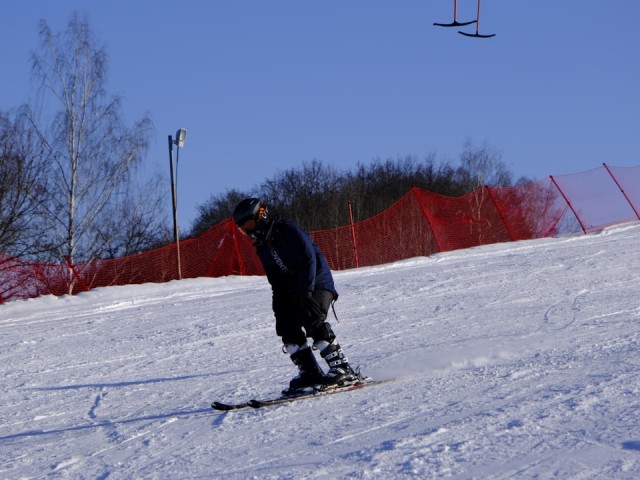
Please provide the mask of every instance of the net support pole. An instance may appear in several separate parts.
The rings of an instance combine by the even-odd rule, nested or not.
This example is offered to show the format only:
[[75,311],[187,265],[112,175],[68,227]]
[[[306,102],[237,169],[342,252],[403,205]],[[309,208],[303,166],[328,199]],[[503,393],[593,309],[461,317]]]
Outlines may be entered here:
[[553,176],[550,176],[551,181],[560,193],[567,204],[574,214],[584,234],[588,233],[587,232],[580,217],[569,200],[568,198],[558,184]]
[[627,201],[631,207],[639,221],[640,219],[640,215],[633,204],[623,188],[620,184],[617,179],[613,174],[609,167],[606,163],[603,163],[603,165],[613,180],[616,184]]
[[353,217],[352,206],[351,202],[348,202],[348,206],[349,216],[351,231],[352,242],[354,255],[355,267],[359,269],[359,262],[357,245],[356,240],[354,222]]

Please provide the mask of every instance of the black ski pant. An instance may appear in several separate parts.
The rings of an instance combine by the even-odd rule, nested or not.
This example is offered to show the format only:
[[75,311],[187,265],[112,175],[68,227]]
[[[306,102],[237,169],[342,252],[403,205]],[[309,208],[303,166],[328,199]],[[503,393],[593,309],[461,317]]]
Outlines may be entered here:
[[335,335],[331,328],[330,324],[326,321],[328,312],[334,299],[333,293],[326,290],[315,290],[310,301],[315,302],[318,308],[314,314],[308,315],[308,309],[302,308],[299,296],[287,293],[273,292],[272,305],[276,321],[276,334],[281,337],[283,344],[305,345],[307,337],[311,337],[314,342],[323,341],[331,342],[335,339]]

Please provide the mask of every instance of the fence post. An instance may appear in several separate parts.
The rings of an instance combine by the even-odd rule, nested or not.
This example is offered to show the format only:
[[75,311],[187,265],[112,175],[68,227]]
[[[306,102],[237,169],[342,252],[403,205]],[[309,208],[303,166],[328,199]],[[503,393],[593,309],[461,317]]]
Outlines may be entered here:
[[552,182],[558,190],[564,199],[567,204],[574,214],[584,234],[586,234],[587,233],[582,221],[576,211],[573,207],[571,203],[557,183],[553,176],[549,175]]
[[359,268],[359,264],[358,251],[356,242],[354,222],[353,220],[352,205],[350,201],[348,203],[349,216],[351,229],[352,242],[354,254],[355,266],[357,268]]
[[235,254],[238,262],[239,275],[245,275],[246,271],[239,248],[237,238],[237,233],[238,231],[233,220],[231,218],[229,221],[230,229],[230,233],[232,237]]
[[603,165],[618,187],[627,201],[629,203],[637,218],[640,220],[640,215],[633,204],[620,184],[616,178],[611,171],[609,167],[606,163],[603,163]]

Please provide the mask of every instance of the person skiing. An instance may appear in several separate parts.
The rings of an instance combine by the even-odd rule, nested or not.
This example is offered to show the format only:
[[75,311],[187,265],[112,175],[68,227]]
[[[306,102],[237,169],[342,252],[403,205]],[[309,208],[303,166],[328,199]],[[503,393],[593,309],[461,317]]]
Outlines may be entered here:
[[[298,374],[289,382],[289,388],[284,390],[284,394],[295,394],[311,387],[348,385],[357,382],[359,377],[350,365],[327,319],[328,310],[338,297],[332,274],[325,257],[306,231],[292,221],[282,216],[271,216],[267,204],[258,198],[244,198],[234,209],[233,220],[240,231],[255,240],[254,246],[272,289],[272,308],[274,313],[276,333],[283,341],[283,352],[289,354],[292,361],[298,368]],[[319,351],[329,368],[325,374],[317,362],[314,354],[307,341],[308,336],[313,340],[313,347]]]

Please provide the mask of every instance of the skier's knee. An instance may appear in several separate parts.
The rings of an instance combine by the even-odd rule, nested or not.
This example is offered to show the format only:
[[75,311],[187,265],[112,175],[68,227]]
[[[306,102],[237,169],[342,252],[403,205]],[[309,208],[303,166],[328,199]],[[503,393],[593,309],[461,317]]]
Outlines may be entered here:
[[325,341],[331,343],[336,337],[329,323],[323,322],[307,330],[307,336],[312,338],[314,342]]

